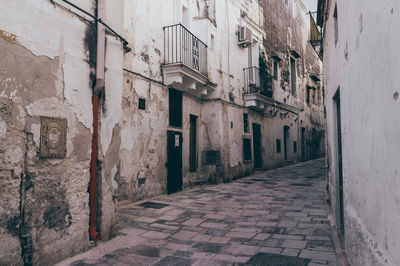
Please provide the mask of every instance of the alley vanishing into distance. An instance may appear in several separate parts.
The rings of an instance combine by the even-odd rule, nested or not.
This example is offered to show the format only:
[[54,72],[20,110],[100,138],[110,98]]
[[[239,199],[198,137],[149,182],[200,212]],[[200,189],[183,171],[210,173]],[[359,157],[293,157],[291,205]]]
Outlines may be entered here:
[[169,195],[162,195],[143,202],[129,203],[125,201],[118,211],[119,220],[116,230],[116,237],[107,242],[99,243],[98,246],[87,252],[61,262],[57,265],[214,265],[340,265],[336,254],[325,201],[326,171],[324,159],[320,159],[259,173],[227,183],[216,185],[207,185]]

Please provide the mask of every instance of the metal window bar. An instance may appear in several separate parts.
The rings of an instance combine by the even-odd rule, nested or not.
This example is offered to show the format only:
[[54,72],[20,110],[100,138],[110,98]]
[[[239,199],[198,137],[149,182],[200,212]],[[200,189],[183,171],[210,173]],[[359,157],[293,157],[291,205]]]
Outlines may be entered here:
[[254,93],[260,93],[260,73],[259,68],[255,67],[254,67],[243,68],[244,72],[244,90],[245,94]]
[[163,28],[164,32],[164,64],[175,64],[180,63],[208,77],[207,58],[207,45],[200,40],[181,24],[174,24],[176,25],[167,26]]

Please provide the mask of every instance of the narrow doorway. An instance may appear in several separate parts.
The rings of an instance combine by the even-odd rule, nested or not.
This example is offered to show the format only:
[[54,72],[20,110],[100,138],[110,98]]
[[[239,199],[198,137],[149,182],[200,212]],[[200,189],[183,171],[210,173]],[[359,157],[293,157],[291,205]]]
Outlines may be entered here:
[[189,161],[190,171],[194,173],[197,169],[197,116],[191,115],[190,116],[190,120],[189,145]]
[[259,124],[253,123],[253,143],[254,163],[254,168],[261,168],[263,164],[262,158],[261,141],[261,125]]
[[339,202],[339,220],[341,233],[342,233],[344,237],[344,208],[343,185],[343,173],[342,154],[342,150],[341,127],[341,111],[340,98],[340,94],[339,89],[334,96],[334,100],[336,111],[336,117],[337,149],[338,171],[338,187],[337,194]]
[[306,147],[305,132],[305,128],[302,127],[301,130],[301,155],[302,161],[305,161],[306,159]]
[[289,151],[290,135],[290,131],[289,133],[290,127],[288,126],[284,126],[284,158],[285,160],[289,160]]
[[167,192],[168,194],[183,190],[182,189],[182,133],[173,131],[167,131]]

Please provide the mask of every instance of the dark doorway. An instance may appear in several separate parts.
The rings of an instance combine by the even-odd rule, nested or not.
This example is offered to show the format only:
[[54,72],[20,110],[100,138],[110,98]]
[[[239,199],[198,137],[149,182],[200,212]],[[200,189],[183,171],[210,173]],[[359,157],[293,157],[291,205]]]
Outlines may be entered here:
[[320,140],[319,138],[319,134],[315,128],[313,128],[312,131],[311,135],[312,137],[312,159],[318,158],[319,154],[319,144]]
[[285,160],[289,160],[289,151],[290,135],[290,127],[288,126],[284,126],[284,158]]
[[306,159],[306,147],[305,132],[305,128],[301,128],[301,155],[302,161],[305,161]]
[[191,115],[190,116],[190,132],[189,139],[190,137],[189,150],[189,161],[190,171],[194,173],[197,169],[197,116]]
[[169,91],[169,125],[171,126],[178,127],[182,127],[182,94],[180,91],[170,88]]
[[182,189],[182,133],[173,131],[167,131],[167,192],[168,194],[183,190]]
[[261,144],[261,125],[253,123],[253,143],[254,163],[254,167],[257,168],[261,168],[263,163],[262,161]]
[[338,170],[338,176],[339,178],[338,183],[338,187],[339,209],[339,213],[340,229],[343,235],[344,235],[344,209],[343,188],[343,177],[342,156],[342,150],[341,129],[341,116],[340,95],[339,90],[338,90],[334,97],[335,104],[336,110],[336,119],[337,141],[337,148]]

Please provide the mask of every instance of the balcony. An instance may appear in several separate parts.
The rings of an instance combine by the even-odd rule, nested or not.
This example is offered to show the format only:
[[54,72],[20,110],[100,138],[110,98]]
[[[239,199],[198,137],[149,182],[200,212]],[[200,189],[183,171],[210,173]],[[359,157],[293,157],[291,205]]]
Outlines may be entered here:
[[272,98],[272,91],[273,77],[265,72],[260,72],[260,69],[256,67],[249,67],[243,69],[244,73],[244,97],[245,107],[251,108],[258,111],[262,111],[269,105],[273,104],[275,102]]
[[198,96],[207,95],[213,91],[215,85],[210,82],[208,78],[207,45],[204,43],[181,24],[176,24],[174,25],[163,27],[164,33],[164,59],[163,70],[164,80],[166,84],[178,90],[185,91]]
[[322,49],[321,51],[322,45],[322,35],[315,21],[315,16],[318,14],[315,12],[309,12],[310,20],[310,42],[314,49],[318,55],[321,55]]

